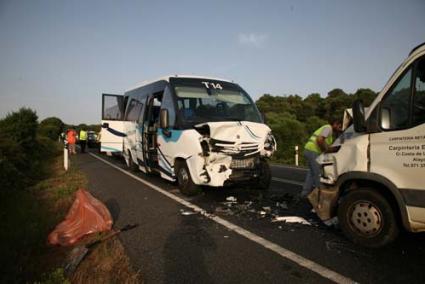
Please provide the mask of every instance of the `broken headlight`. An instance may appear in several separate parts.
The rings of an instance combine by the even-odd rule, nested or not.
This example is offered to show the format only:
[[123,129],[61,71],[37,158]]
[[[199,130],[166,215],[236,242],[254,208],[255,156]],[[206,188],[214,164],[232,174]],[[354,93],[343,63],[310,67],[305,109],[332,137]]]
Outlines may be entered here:
[[268,151],[272,151],[276,149],[276,142],[274,136],[270,133],[268,133],[266,139],[264,143],[264,149]]

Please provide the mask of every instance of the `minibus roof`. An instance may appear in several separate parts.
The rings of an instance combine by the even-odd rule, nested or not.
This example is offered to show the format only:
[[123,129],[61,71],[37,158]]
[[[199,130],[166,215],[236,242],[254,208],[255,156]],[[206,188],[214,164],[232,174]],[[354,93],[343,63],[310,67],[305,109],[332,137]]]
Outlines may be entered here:
[[189,75],[178,74],[174,75],[165,76],[155,79],[157,80],[144,81],[141,83],[125,91],[126,92],[128,92],[153,83],[160,81],[165,81],[169,82],[170,80],[170,78],[180,78],[199,79],[214,80],[228,82],[234,82],[227,79],[218,78],[214,77],[207,76]]
[[425,42],[424,42],[420,44],[414,48],[413,48],[409,54],[410,57],[413,53],[417,52],[419,52],[424,49],[425,49]]

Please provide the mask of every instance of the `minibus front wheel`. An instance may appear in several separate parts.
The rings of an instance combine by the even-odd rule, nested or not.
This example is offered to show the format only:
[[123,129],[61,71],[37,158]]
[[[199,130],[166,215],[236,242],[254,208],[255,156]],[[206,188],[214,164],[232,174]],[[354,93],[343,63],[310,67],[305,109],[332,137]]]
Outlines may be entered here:
[[192,196],[198,194],[200,191],[200,187],[194,183],[190,174],[190,172],[185,161],[177,161],[176,164],[176,171],[177,181],[180,192],[184,195],[188,196]]

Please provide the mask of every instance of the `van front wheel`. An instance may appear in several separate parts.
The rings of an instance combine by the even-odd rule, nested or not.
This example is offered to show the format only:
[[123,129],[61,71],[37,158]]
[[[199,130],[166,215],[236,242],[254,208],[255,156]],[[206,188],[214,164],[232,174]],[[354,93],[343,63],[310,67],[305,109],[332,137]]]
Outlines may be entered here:
[[192,179],[188,168],[185,161],[179,161],[176,166],[177,166],[176,169],[177,181],[180,192],[184,195],[188,196],[192,196],[197,194],[201,191],[200,190],[199,186],[194,183]]
[[399,230],[396,218],[393,209],[387,200],[380,194],[372,189],[366,188],[362,188],[353,190],[343,197],[338,209],[338,217],[341,229],[347,237],[355,243],[368,247],[376,248],[384,246],[395,240],[398,236]]

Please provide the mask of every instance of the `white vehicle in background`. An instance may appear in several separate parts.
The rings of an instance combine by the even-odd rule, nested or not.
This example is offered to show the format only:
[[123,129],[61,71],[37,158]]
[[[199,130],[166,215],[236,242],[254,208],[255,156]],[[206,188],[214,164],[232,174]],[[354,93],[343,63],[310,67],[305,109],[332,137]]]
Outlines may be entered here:
[[267,160],[276,149],[276,143],[269,127],[265,123],[255,104],[249,96],[238,84],[225,80],[201,77],[176,75],[163,78],[127,91],[124,95],[103,95],[101,143],[101,152],[122,152],[128,166],[146,173],[158,173],[162,178],[172,181],[177,180],[181,192],[187,195],[196,194],[199,185],[218,187],[233,183],[250,182],[259,188],[266,189],[270,185],[271,175]]
[[411,51],[408,57],[395,72],[368,109],[364,109],[360,101],[355,102],[351,111],[346,111],[346,119],[352,114],[353,123],[336,142],[341,148],[335,153],[321,155],[318,160],[322,167],[321,189],[315,189],[309,197],[319,216],[324,220],[337,216],[343,231],[348,238],[357,243],[371,247],[383,246],[394,240],[398,235],[400,226],[411,232],[425,231],[425,43]]

